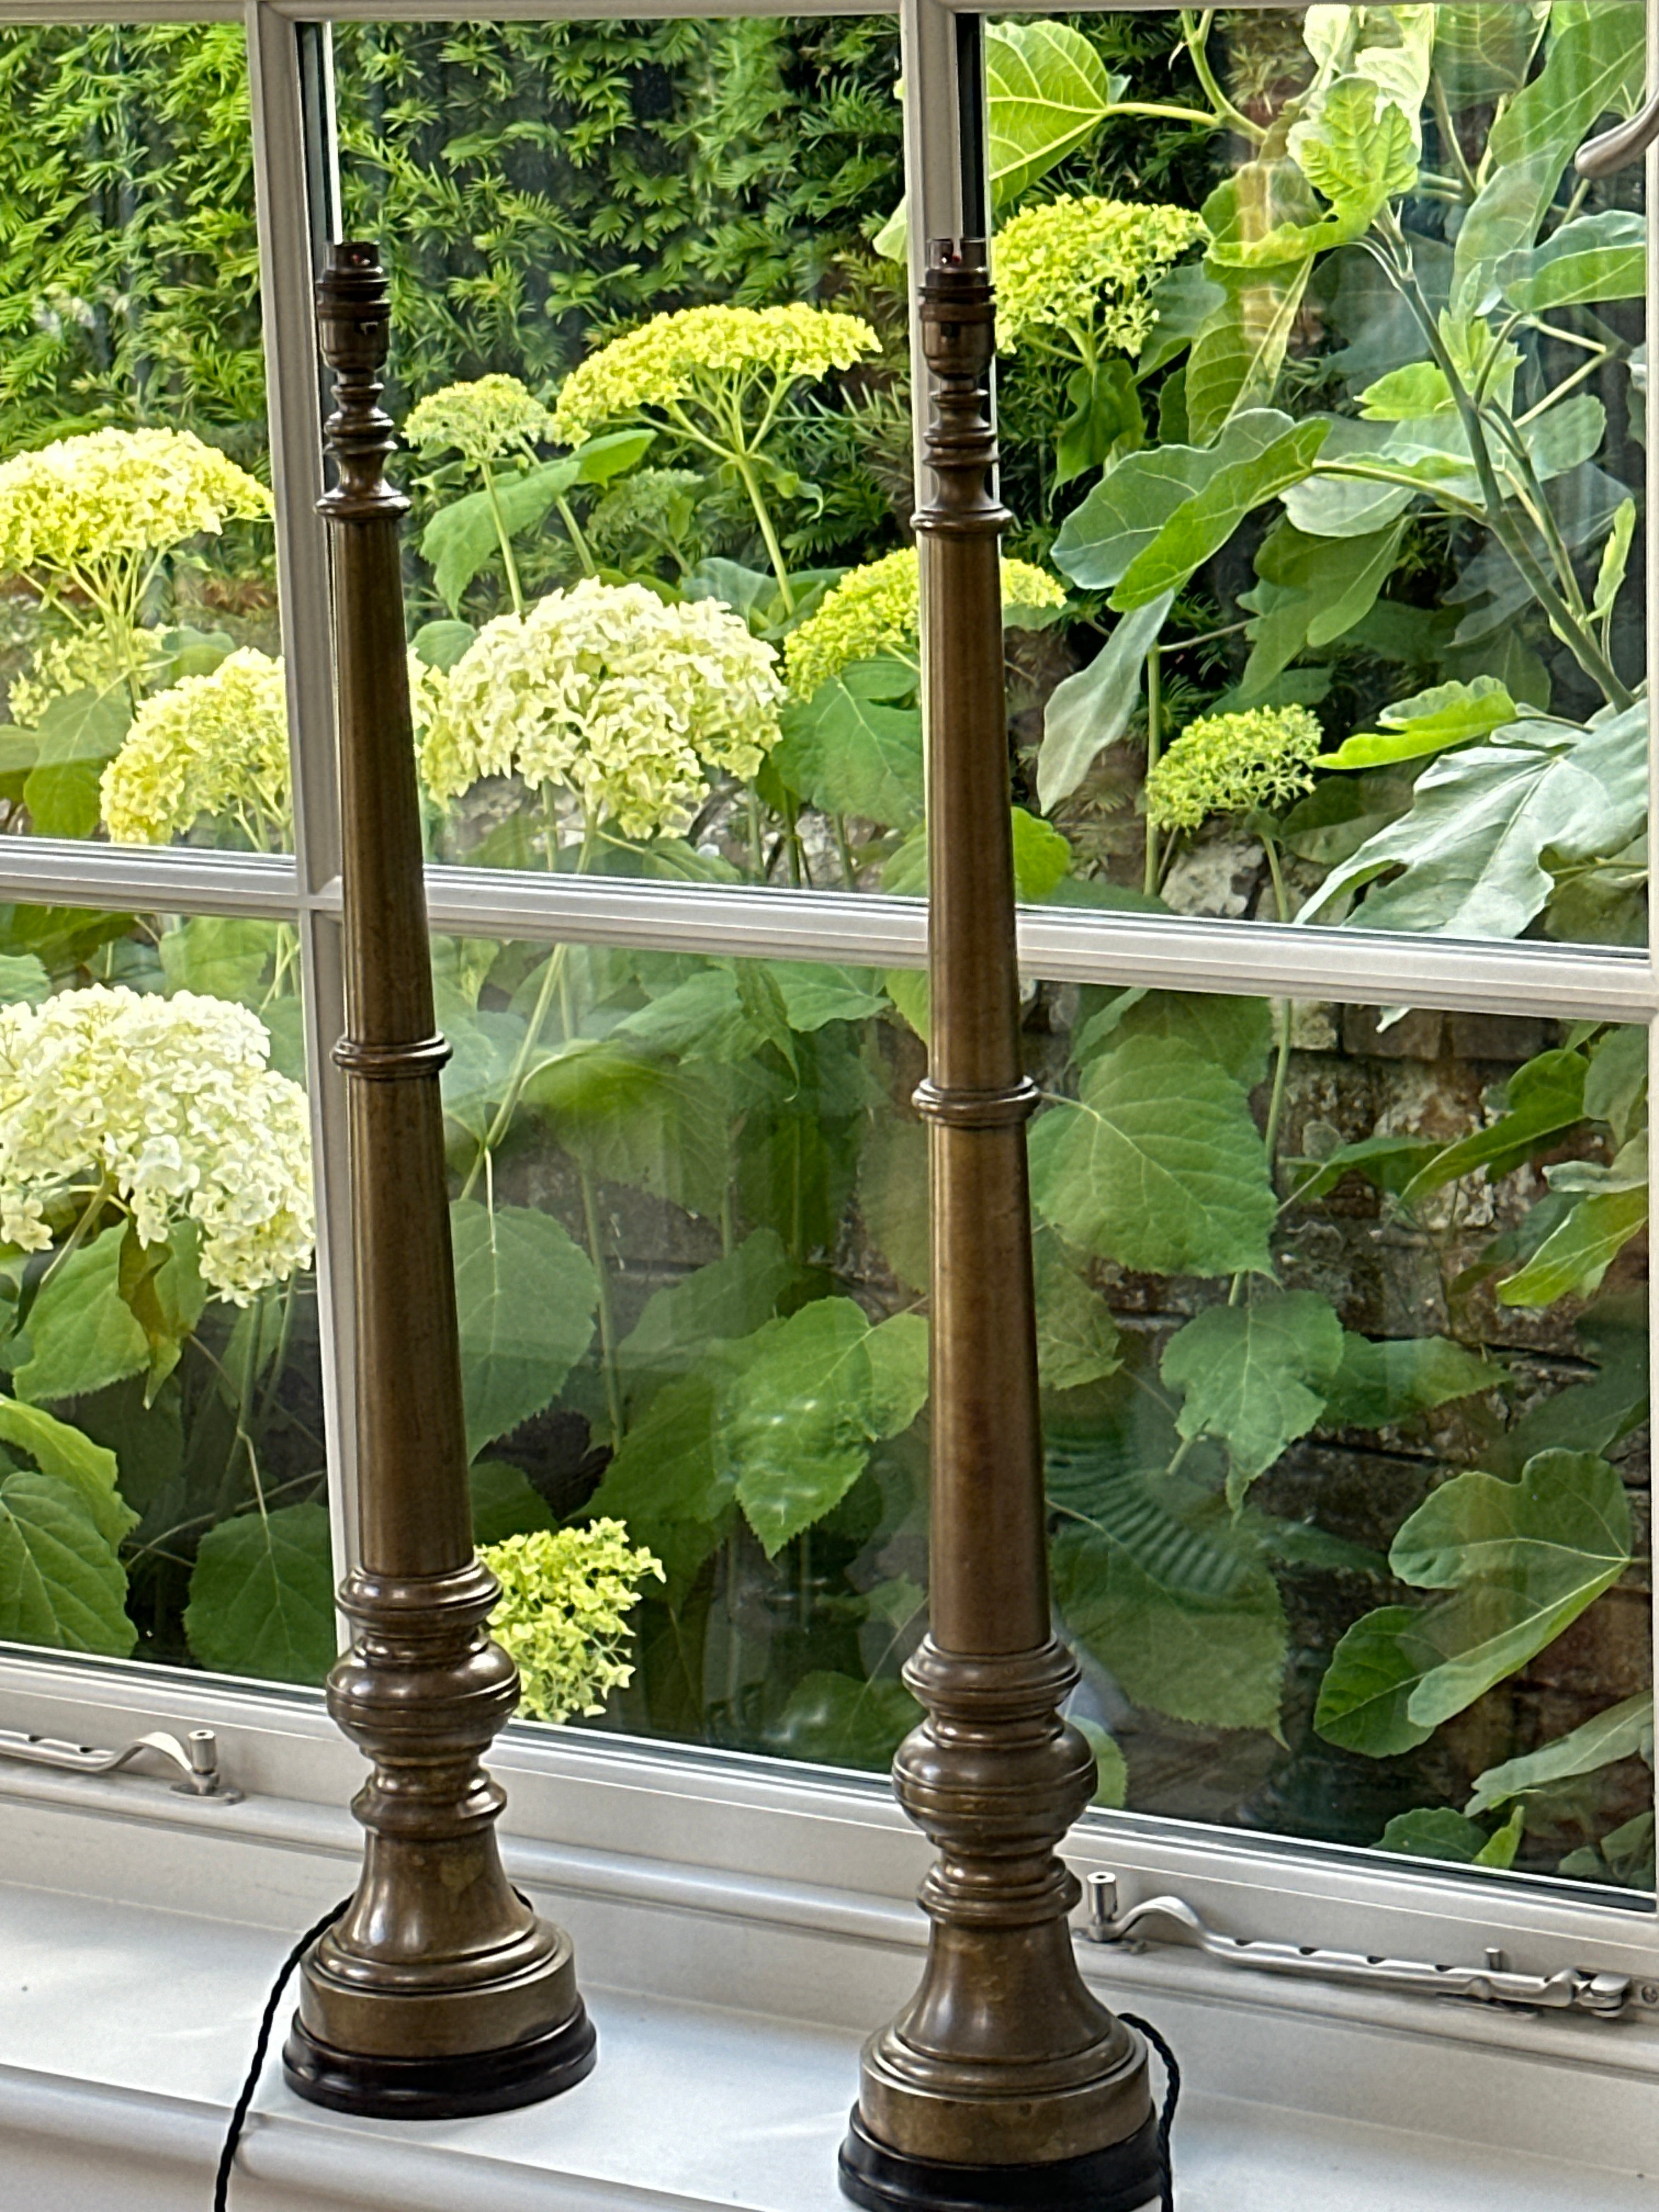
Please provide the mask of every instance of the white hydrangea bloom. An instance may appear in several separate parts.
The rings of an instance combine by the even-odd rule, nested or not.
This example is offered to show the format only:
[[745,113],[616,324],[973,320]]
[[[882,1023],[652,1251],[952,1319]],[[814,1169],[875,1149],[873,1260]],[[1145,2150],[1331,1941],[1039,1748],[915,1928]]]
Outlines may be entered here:
[[643,585],[611,585],[591,579],[546,596],[521,617],[511,613],[489,623],[422,705],[430,713],[421,744],[421,770],[434,799],[450,799],[484,777],[516,774],[530,787],[562,787],[576,793],[594,823],[613,821],[630,837],[683,833],[708,795],[708,768],[751,779],[781,732],[777,715],[783,696],[772,647],[755,639],[742,619],[715,600],[667,605]]
[[154,1244],[185,1218],[199,1224],[201,1274],[217,1295],[240,1306],[310,1263],[314,1237],[307,1103],[301,1087],[268,1067],[270,1036],[256,1014],[236,1004],[186,992],[166,998],[100,985],[60,994],[40,1005],[0,1006],[0,1236],[23,1249],[45,1249],[54,1241],[46,1217],[84,1204],[101,1179],[130,1212],[142,1243]]

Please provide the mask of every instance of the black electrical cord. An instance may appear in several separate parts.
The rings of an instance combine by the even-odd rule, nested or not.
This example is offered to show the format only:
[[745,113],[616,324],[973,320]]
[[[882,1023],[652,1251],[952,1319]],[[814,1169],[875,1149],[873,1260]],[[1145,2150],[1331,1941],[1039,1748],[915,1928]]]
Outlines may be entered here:
[[1170,2045],[1158,2029],[1144,2018],[1126,2012],[1119,2015],[1125,2024],[1139,2031],[1159,2054],[1166,2072],[1166,2089],[1158,2130],[1158,2150],[1163,2175],[1160,2212],[1175,2212],[1174,2184],[1170,2138],[1182,2087],[1180,2069]]
[[234,2157],[264,2063],[276,2014],[289,1978],[311,1944],[337,1920],[352,1900],[349,1897],[339,1900],[299,1939],[286,1958],[270,1991],[258,2032],[252,2062],[233,2111],[222,2148],[215,2182],[213,2212],[228,2212],[228,2191]]

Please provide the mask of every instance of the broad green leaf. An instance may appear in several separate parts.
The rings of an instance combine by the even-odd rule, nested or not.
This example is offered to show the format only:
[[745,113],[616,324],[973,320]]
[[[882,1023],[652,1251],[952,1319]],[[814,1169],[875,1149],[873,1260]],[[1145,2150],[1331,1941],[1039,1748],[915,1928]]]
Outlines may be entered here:
[[1555,1450],[1536,1454],[1514,1483],[1480,1471],[1457,1475],[1434,1492],[1397,1532],[1389,1564],[1401,1581],[1455,1594],[1425,1609],[1386,1607],[1361,1620],[1340,1640],[1322,1689],[1315,1726],[1329,1740],[1376,1757],[1409,1748],[1543,1650],[1619,1577],[1631,1560],[1629,1504],[1618,1471],[1592,1455]]
[[0,1004],[19,1004],[39,1005],[52,994],[51,978],[45,966],[35,955],[0,954]]
[[1397,1196],[1422,1166],[1443,1149],[1431,1139],[1390,1133],[1360,1140],[1338,1148],[1320,1162],[1315,1174],[1297,1184],[1297,1197],[1302,1200],[1314,1200],[1328,1193],[1349,1172],[1358,1172],[1378,1188]]
[[541,525],[555,502],[580,479],[574,457],[568,457],[517,473],[497,477],[493,494],[483,490],[467,495],[440,509],[427,526],[420,541],[421,557],[432,566],[434,586],[453,614],[475,576],[500,553],[497,514],[509,539]]
[[778,1233],[768,1225],[755,1231],[724,1258],[690,1273],[681,1282],[654,1292],[647,1301],[635,1328],[617,1348],[618,1363],[630,1393],[638,1376],[650,1382],[692,1367],[713,1340],[747,1338],[772,1317],[780,1298],[797,1272]]
[[469,1480],[475,1544],[481,1547],[501,1542],[509,1535],[550,1529],[558,1525],[550,1507],[519,1468],[501,1462],[482,1460],[471,1466]]
[[38,743],[37,760],[22,788],[34,831],[40,836],[79,838],[91,837],[101,819],[100,782],[102,769],[118,751],[133,715],[124,690],[82,690],[51,700],[32,735]]
[[1583,1101],[1585,1115],[1607,1122],[1621,1148],[1636,1132],[1646,1098],[1649,1073],[1649,1035],[1644,1028],[1630,1024],[1613,1030],[1595,1047],[1583,1085]]
[[927,1138],[921,1122],[890,1115],[878,1117],[867,1135],[860,1156],[857,1186],[859,1211],[866,1231],[900,1285],[916,1291],[927,1291],[930,1273]]
[[1580,733],[1541,722],[1515,725],[1504,739],[1436,759],[1419,780],[1411,811],[1375,836],[1328,877],[1299,918],[1309,922],[1345,893],[1358,890],[1395,866],[1404,871],[1396,880],[1374,888],[1353,918],[1357,926],[1468,937],[1516,937],[1544,907],[1553,885],[1541,859],[1547,849],[1563,862],[1620,849],[1641,828],[1646,805],[1645,708],[1639,704]]
[[1617,508],[1600,564],[1591,611],[1593,620],[1604,620],[1611,614],[1625,579],[1637,518],[1634,501],[1626,498]]
[[1156,319],[1136,362],[1137,376],[1143,382],[1192,343],[1201,329],[1226,302],[1226,290],[1201,266],[1188,262],[1168,270],[1147,295]]
[[1085,588],[1101,589],[1118,584],[1140,554],[1149,549],[1178,511],[1194,500],[1223,469],[1241,469],[1248,477],[1249,464],[1297,431],[1291,417],[1263,407],[1239,414],[1230,422],[1213,447],[1163,444],[1128,456],[1110,466],[1088,495],[1062,524],[1053,547],[1054,564]]
[[[1217,1502],[1206,1496],[1197,1516],[1170,1504],[1174,1492],[1162,1464],[1152,1474],[1137,1472],[1119,1463],[1124,1458],[1146,1458],[1148,1438],[1133,1425],[1122,1441],[1100,1433],[1076,1443],[1052,1435],[1052,1420],[1046,1446],[1046,1485],[1051,1504],[1061,1513],[1108,1539],[1164,1591],[1203,1606],[1231,1602],[1256,1585],[1261,1563],[1254,1545],[1239,1535],[1240,1523],[1223,1510],[1218,1518],[1207,1510]],[[1165,1419],[1158,1440],[1165,1462],[1177,1443],[1173,1424]]]
[[592,1263],[554,1216],[526,1207],[484,1206],[467,1199],[451,1205],[451,1222],[469,1456],[549,1405],[592,1339],[599,1291]]
[[1320,647],[1340,638],[1368,613],[1396,562],[1401,526],[1338,540],[1306,536],[1283,517],[1266,536],[1255,557],[1259,584],[1238,601],[1256,616],[1248,629],[1253,648],[1238,689],[1244,698],[1258,694],[1308,647]]
[[458,619],[440,619],[423,623],[415,632],[410,641],[412,652],[427,665],[446,672],[454,666],[475,640],[477,634],[472,624]]
[[882,1012],[888,1003],[872,970],[813,962],[772,961],[768,969],[781,992],[792,1030],[803,1034],[813,1033],[830,1023],[864,1020]]
[[263,982],[276,948],[276,932],[270,922],[225,916],[196,916],[161,933],[158,950],[169,992],[188,990],[260,1009],[267,994]]
[[1084,1073],[1078,1103],[1054,1105],[1035,1123],[1030,1138],[1033,1198],[1039,1212],[1079,1249],[1156,1273],[1216,1275],[1245,1270],[1271,1273],[1267,1236],[1277,1212],[1266,1155],[1243,1085],[1193,1046],[1177,1038],[1132,1037],[1096,1059]]
[[1054,688],[1044,709],[1043,736],[1037,759],[1037,793],[1040,805],[1048,811],[1079,787],[1101,752],[1122,737],[1139,702],[1145,665],[1173,603],[1173,592],[1149,602],[1120,621],[1095,660]]
[[865,1468],[872,1443],[908,1427],[927,1396],[927,1334],[918,1317],[901,1316],[873,1330],[860,1308],[849,1298],[815,1300],[779,1327],[726,1395],[720,1442],[735,1472],[737,1499],[769,1557],[837,1504]]
[[119,1284],[124,1230],[117,1225],[77,1249],[49,1273],[29,1310],[27,1322],[31,1356],[13,1375],[17,1396],[35,1404],[84,1395],[149,1366],[151,1352],[143,1330],[120,1295]]
[[1357,75],[1341,78],[1329,87],[1314,118],[1293,125],[1288,140],[1291,153],[1310,183],[1332,204],[1333,218],[1318,228],[1330,232],[1329,245],[1345,244],[1359,236],[1389,200],[1410,191],[1417,180],[1417,163],[1412,123],[1370,77]]
[[1396,1853],[1467,1864],[1505,1868],[1511,1866],[1523,1832],[1520,1820],[1513,1819],[1490,1835],[1473,1820],[1446,1808],[1415,1809],[1389,1820],[1376,1848]]
[[1308,1431],[1322,1416],[1326,1391],[1336,1376],[1343,1355],[1343,1330],[1326,1300],[1311,1291],[1267,1292],[1247,1303],[1214,1306],[1198,1314],[1170,1340],[1159,1367],[1163,1381],[1184,1393],[1176,1425],[1189,1441],[1208,1435],[1225,1443],[1229,1455],[1228,1500],[1237,1509],[1252,1480],[1273,1464],[1287,1444]]
[[1290,811],[1281,824],[1281,841],[1290,851],[1327,869],[1349,858],[1370,837],[1407,812],[1412,802],[1413,787],[1409,775],[1363,772],[1350,777],[1329,776],[1319,782],[1313,792]]
[[1360,395],[1360,413],[1364,419],[1390,422],[1413,421],[1456,413],[1456,403],[1445,373],[1434,362],[1425,360],[1389,372],[1364,389]]
[[1097,1381],[1115,1371],[1121,1363],[1118,1332],[1104,1299],[1087,1285],[1068,1261],[1060,1238],[1052,1231],[1040,1231],[1035,1241],[1034,1261],[1039,1375],[1043,1389],[1063,1392]]
[[1580,1316],[1576,1333],[1596,1368],[1590,1378],[1570,1383],[1536,1402],[1486,1450],[1488,1471],[1516,1474],[1536,1452],[1556,1447],[1606,1454],[1649,1416],[1647,1300],[1644,1292],[1597,1303]]
[[1062,1528],[1050,1545],[1055,1599],[1069,1635],[1084,1644],[1135,1704],[1200,1726],[1276,1730],[1287,1640],[1283,1609],[1271,1577],[1260,1567],[1228,1599],[1205,1606],[1160,1583],[1119,1547],[1091,1529]]
[[[1320,450],[1315,474],[1282,494],[1286,514],[1296,528],[1312,537],[1339,538],[1374,532],[1395,521],[1420,494],[1479,504],[1482,494],[1461,421],[1455,416],[1389,423],[1328,416],[1328,435]],[[1382,481],[1364,472],[1379,469],[1407,482]]]
[[1567,1218],[1547,1237],[1522,1269],[1498,1285],[1498,1303],[1510,1307],[1543,1307],[1566,1295],[1589,1296],[1598,1288],[1608,1266],[1627,1243],[1646,1226],[1650,1212],[1646,1181],[1626,1188],[1589,1192],[1578,1198]]
[[921,719],[918,709],[883,705],[856,694],[838,678],[820,685],[810,702],[789,706],[784,715],[785,734],[769,758],[786,784],[826,812],[854,815],[887,826],[907,828],[921,819],[923,799]]
[[1442,1337],[1374,1340],[1352,1333],[1343,1334],[1341,1364],[1328,1391],[1323,1424],[1372,1430],[1405,1420],[1451,1401],[1498,1387],[1506,1379],[1506,1370]]
[[1224,545],[1246,514],[1305,479],[1328,432],[1328,423],[1318,420],[1300,423],[1246,459],[1224,464],[1195,495],[1176,510],[1151,544],[1136,555],[1112,595],[1110,605],[1120,611],[1133,610],[1183,586],[1200,565]]
[[1466,1812],[1471,1819],[1513,1800],[1589,1773],[1629,1757],[1639,1755],[1652,1765],[1654,1743],[1654,1697],[1650,1691],[1632,1696],[1604,1709],[1583,1724],[1532,1753],[1509,1759],[1478,1774]]
[[[705,1356],[700,1364],[659,1389],[639,1420],[631,1425],[586,1507],[592,1515],[620,1518],[635,1542],[646,1545],[664,1563],[672,1592],[684,1588],[719,1540],[720,1525],[732,1504],[734,1479],[724,1452],[718,1450],[720,1393],[728,1371],[725,1360]],[[764,1333],[750,1342],[744,1357],[754,1358],[765,1340]]]
[[649,428],[635,428],[604,434],[588,441],[574,450],[570,457],[577,465],[579,480],[586,483],[603,483],[634,466],[643,458],[655,440],[656,433]]
[[22,1471],[0,1479],[0,1639],[126,1657],[137,1643],[137,1632],[124,1611],[128,1579],[110,1539],[100,1528],[81,1487],[54,1474]]
[[1249,1091],[1265,1078],[1273,1034],[1273,1018],[1269,1001],[1257,997],[1132,989],[1121,994],[1084,1024],[1073,1038],[1073,1054],[1081,1065],[1113,1042],[1134,1037],[1170,1037],[1183,1041],[1220,1066]]
[[1536,248],[1506,258],[1498,266],[1498,280],[1510,305],[1530,313],[1540,313],[1571,305],[1641,298],[1646,290],[1646,222],[1643,216],[1623,210],[1608,210],[1565,224]]
[[731,1175],[730,1071],[723,1065],[678,1066],[605,1046],[556,1059],[526,1084],[526,1097],[548,1112],[556,1139],[591,1174],[603,1180],[635,1186],[704,1216],[718,1216]]
[[1442,684],[1395,704],[1380,717],[1386,729],[1352,735],[1334,753],[1322,757],[1320,766],[1330,769],[1363,769],[1409,760],[1480,739],[1521,718],[1521,712],[1503,684],[1492,676],[1478,676],[1467,684],[1455,682]]
[[1441,0],[1434,12],[1433,68],[1453,112],[1510,97],[1523,85],[1548,8],[1538,4],[1495,8],[1480,0]]
[[1584,1117],[1584,1093],[1588,1064],[1583,1054],[1557,1048],[1539,1055],[1516,1071],[1508,1087],[1508,1110],[1490,1124],[1437,1151],[1413,1176],[1401,1193],[1408,1204],[1464,1176],[1484,1169],[1491,1181],[1508,1173],[1528,1158],[1543,1139],[1571,1127]]
[[1040,903],[1047,900],[1072,868],[1073,851],[1066,839],[1049,824],[1018,805],[1010,811],[1016,898],[1023,903]]
[[1075,27],[1057,21],[991,24],[984,39],[988,171],[994,206],[1007,204],[1093,135],[1125,85],[1109,75],[1095,46]]
[[1071,1723],[1084,1736],[1096,1760],[1097,1783],[1090,1802],[1096,1805],[1116,1809],[1127,1805],[1129,1779],[1127,1762],[1121,1750],[1105,1729],[1097,1723],[1078,1715],[1071,1715]]
[[1269,408],[1314,264],[1310,256],[1279,268],[1220,270],[1224,296],[1193,341],[1183,385],[1188,434],[1196,441],[1213,440],[1246,412]]
[[137,1523],[139,1517],[127,1504],[118,1491],[118,1469],[116,1453],[94,1443],[82,1430],[59,1420],[41,1408],[0,1396],[0,1439],[32,1458],[40,1472],[73,1486],[106,1544],[116,1547]]
[[209,1289],[200,1273],[198,1232],[194,1223],[177,1224],[168,1238],[147,1247],[139,1241],[135,1224],[129,1223],[121,1245],[118,1279],[118,1293],[143,1332],[150,1356],[144,1400],[148,1407],[161,1383],[173,1370],[208,1302]]
[[201,1537],[184,1622],[192,1655],[213,1671],[313,1685],[324,1680],[337,1655],[333,1572],[327,1512],[320,1504],[305,1504],[261,1513],[255,1510],[221,1522]]
[[780,1757],[865,1769],[886,1768],[905,1736],[924,1717],[922,1708],[902,1682],[888,1676],[866,1679],[817,1669],[802,1677],[792,1691],[781,1714],[767,1731],[767,1748]]

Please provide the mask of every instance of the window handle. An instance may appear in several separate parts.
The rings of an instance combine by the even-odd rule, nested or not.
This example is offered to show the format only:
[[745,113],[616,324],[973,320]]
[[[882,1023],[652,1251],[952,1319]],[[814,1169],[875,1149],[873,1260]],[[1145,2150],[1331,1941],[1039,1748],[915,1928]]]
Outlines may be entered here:
[[18,1731],[0,1729],[0,1757],[59,1770],[89,1775],[105,1775],[122,1769],[144,1753],[156,1753],[177,1770],[180,1778],[170,1785],[177,1793],[230,1803],[240,1802],[243,1792],[226,1786],[219,1766],[215,1731],[201,1728],[188,1731],[187,1747],[175,1735],[160,1731],[146,1734],[118,1749],[100,1749]]
[[1659,136],[1659,90],[1656,90],[1635,117],[1586,142],[1576,156],[1575,167],[1581,177],[1595,179],[1605,178],[1629,166],[1639,159]]
[[1644,2006],[1659,2005],[1659,1982],[1644,1983],[1635,1990],[1630,1976],[1563,1968],[1546,1977],[1510,1971],[1500,1949],[1488,1949],[1481,1966],[1451,1966],[1230,1936],[1211,1928],[1191,1905],[1176,1896],[1154,1897],[1120,1912],[1116,1878],[1097,1871],[1088,1877],[1088,1920],[1079,1933],[1088,1941],[1137,1953],[1153,1942],[1192,1947],[1231,1966],[1378,1989],[1528,2009],[1577,2010],[1606,2019],[1618,2018],[1634,2000]]

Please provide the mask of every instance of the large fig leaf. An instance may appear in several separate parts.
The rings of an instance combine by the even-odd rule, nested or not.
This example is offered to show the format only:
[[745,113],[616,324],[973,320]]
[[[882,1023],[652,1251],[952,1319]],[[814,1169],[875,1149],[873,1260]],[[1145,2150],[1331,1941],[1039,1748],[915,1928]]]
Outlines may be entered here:
[[1609,1705],[1579,1727],[1530,1753],[1509,1759],[1479,1774],[1465,1812],[1471,1819],[1508,1802],[1597,1770],[1628,1757],[1639,1755],[1652,1765],[1654,1747],[1654,1696],[1648,1691]]

